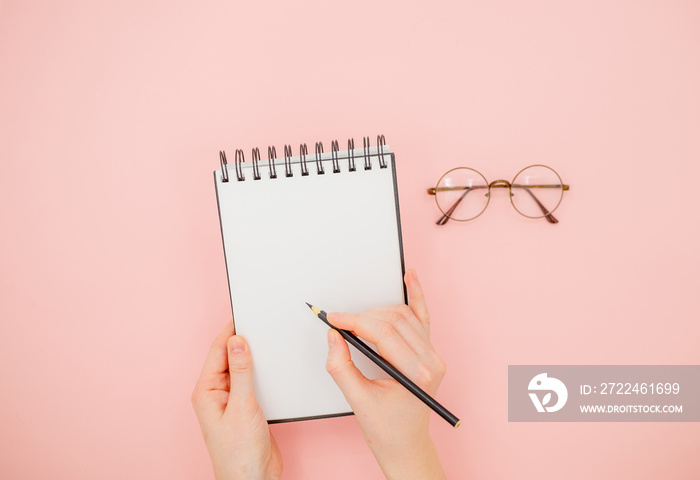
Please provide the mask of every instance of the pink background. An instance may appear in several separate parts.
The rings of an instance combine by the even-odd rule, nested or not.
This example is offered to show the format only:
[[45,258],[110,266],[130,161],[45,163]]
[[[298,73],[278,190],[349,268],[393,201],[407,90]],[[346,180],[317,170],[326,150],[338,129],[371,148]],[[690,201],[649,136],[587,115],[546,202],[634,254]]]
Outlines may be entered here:
[[[0,1],[0,477],[10,479],[178,479],[211,478],[211,466],[189,398],[211,340],[231,316],[212,175],[218,163],[217,150],[300,144],[385,134],[397,158],[406,263],[421,276],[433,318],[433,340],[449,366],[438,399],[462,417],[464,425],[455,431],[435,416],[431,427],[449,478],[530,479],[699,478],[700,426],[690,423],[507,423],[507,364],[700,364],[698,309],[700,133],[700,4],[696,1],[616,1],[325,2],[142,1],[98,2],[66,0],[60,2]],[[558,211],[559,225],[519,217],[503,195],[496,195],[485,214],[474,222],[437,227],[438,209],[426,192],[449,167],[473,166],[490,179],[507,178],[532,162],[553,166],[572,187]],[[283,451],[287,479],[380,478],[380,473],[352,417],[271,427]]]

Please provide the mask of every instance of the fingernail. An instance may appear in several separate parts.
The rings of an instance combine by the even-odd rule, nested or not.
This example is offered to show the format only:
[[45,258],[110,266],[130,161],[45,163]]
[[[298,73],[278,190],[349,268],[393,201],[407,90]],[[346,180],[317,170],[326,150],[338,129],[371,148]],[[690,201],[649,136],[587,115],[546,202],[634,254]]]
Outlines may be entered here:
[[334,324],[334,321],[338,315],[339,314],[335,312],[331,312],[326,314],[326,318],[329,323]]
[[332,348],[335,344],[336,340],[336,336],[333,330],[329,328],[327,336],[328,344],[329,348]]
[[239,354],[245,351],[245,343],[242,338],[241,338],[237,336],[233,336],[231,342],[231,353],[235,354]]

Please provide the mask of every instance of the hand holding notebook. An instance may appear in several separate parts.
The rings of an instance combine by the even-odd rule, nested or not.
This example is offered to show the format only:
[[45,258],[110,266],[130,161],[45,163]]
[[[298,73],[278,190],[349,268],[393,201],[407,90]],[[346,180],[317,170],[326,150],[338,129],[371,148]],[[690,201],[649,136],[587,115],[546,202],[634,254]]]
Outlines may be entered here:
[[253,385],[252,358],[250,350],[243,337],[234,335],[232,323],[228,323],[213,343],[191,398],[212,462],[216,480],[241,479],[280,479],[282,472],[282,457],[255,396]]

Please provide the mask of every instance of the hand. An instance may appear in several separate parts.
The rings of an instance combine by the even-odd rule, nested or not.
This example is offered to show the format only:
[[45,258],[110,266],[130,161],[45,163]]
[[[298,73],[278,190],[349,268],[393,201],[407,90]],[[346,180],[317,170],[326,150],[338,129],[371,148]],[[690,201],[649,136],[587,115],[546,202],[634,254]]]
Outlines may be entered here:
[[[336,330],[330,329],[328,333],[329,349],[326,368],[343,393],[354,412],[367,442],[387,479],[446,479],[429,432],[430,409],[393,378],[368,380],[352,362],[348,345]],[[417,385],[433,397],[445,373],[445,364],[432,347],[429,338],[429,315],[415,271],[409,270],[404,278],[410,300],[408,305],[375,308],[358,314],[346,313],[329,313],[327,319],[335,327],[352,331],[357,335],[375,344],[380,354]]]
[[254,394],[252,371],[252,357],[247,343],[243,337],[235,335],[232,322],[218,335],[211,348],[191,398],[213,464],[216,480],[280,479],[282,471],[282,457]]

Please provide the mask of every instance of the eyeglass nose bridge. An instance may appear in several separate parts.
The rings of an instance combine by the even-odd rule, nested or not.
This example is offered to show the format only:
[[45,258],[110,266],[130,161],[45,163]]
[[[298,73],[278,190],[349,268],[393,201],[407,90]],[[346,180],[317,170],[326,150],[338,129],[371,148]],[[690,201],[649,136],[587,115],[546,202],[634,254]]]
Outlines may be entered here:
[[511,183],[509,181],[502,179],[491,181],[488,186],[490,190],[490,188],[509,188],[511,187]]
[[[509,181],[503,179],[499,179],[493,181],[488,184],[488,190],[486,194],[489,198],[490,196],[490,190],[493,188],[508,188],[510,192],[510,190],[512,185]],[[511,195],[512,197],[512,192]]]

